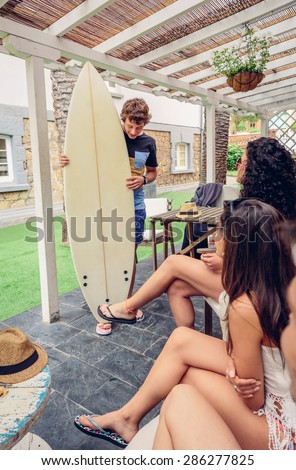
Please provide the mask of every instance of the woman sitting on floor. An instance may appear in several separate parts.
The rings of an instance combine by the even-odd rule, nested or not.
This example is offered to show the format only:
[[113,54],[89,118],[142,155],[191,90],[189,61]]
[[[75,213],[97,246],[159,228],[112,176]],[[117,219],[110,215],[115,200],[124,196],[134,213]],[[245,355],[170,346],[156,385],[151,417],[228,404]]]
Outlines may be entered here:
[[[296,273],[290,248],[280,239],[279,226],[284,217],[273,207],[255,199],[237,199],[226,206],[221,218],[221,240],[217,242],[217,254],[224,258],[222,277],[223,287],[229,296],[227,322],[229,335],[227,345],[223,340],[208,336],[188,328],[181,327],[174,330],[143,384],[131,400],[119,410],[100,416],[78,416],[75,420],[76,427],[87,434],[109,440],[123,448],[137,433],[141,419],[161,401],[166,399],[161,412],[160,423],[154,444],[154,449],[296,449],[296,406],[290,394],[290,377],[280,352],[280,336],[288,322],[289,310],[285,297],[287,287]],[[233,359],[238,376],[244,378],[253,377],[253,386],[249,390],[237,392],[236,388],[225,376],[230,353]],[[176,395],[192,401],[195,405],[184,413],[176,408],[168,415],[167,410]],[[191,431],[187,432],[187,419],[194,418],[189,421]]]

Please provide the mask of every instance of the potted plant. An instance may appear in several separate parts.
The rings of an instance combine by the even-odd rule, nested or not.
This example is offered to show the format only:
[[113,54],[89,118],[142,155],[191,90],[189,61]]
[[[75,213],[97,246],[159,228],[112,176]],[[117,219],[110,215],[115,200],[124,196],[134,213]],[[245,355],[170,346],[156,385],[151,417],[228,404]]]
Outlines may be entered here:
[[212,64],[215,69],[227,77],[227,83],[236,91],[248,91],[253,89],[261,82],[264,77],[263,71],[266,69],[266,65],[270,56],[269,49],[271,35],[267,34],[256,34],[255,27],[246,27],[239,42],[238,47],[226,48],[220,51],[213,51],[213,57]]

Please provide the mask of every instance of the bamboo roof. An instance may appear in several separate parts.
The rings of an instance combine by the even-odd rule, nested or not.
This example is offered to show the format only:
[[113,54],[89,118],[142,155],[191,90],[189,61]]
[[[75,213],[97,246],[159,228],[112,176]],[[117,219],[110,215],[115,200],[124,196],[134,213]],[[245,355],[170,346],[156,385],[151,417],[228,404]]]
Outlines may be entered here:
[[[124,86],[184,101],[200,104],[212,102],[230,111],[239,109],[271,113],[295,105],[296,95],[293,87],[296,83],[296,1],[280,0],[84,0],[0,0],[0,52],[23,57],[34,54],[44,58],[46,67],[77,73],[85,61],[91,61],[107,80],[119,83]],[[212,53],[215,49],[234,45],[239,38],[246,24],[256,26],[259,30],[272,31],[271,53],[264,79],[253,92],[236,93],[227,86],[225,77],[217,73],[210,64]],[[264,99],[264,92],[275,90],[270,100]],[[260,106],[260,99],[264,100],[264,104]]]

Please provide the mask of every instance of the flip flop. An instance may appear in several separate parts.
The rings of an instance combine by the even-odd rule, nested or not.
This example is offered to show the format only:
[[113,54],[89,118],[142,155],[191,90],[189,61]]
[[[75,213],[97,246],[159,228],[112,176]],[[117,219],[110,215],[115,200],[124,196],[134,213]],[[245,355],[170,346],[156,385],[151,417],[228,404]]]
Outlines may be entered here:
[[141,311],[142,314],[141,317],[136,317],[136,322],[138,323],[143,321],[144,319],[145,321],[145,316],[144,312]]
[[81,416],[77,415],[74,420],[74,424],[79,430],[88,435],[102,439],[107,441],[117,446],[125,449],[128,444],[120,435],[113,431],[108,429],[104,429],[99,426],[92,418],[98,415],[86,415],[91,424],[96,428],[94,429],[87,426],[82,425],[79,420]]
[[[112,327],[110,323],[109,322],[110,328],[106,329],[102,328],[101,327],[102,324],[98,323],[96,327],[96,333],[101,336],[106,336],[111,334],[112,332]],[[143,314],[139,317],[136,317],[136,323],[139,323],[145,320],[145,315],[141,310],[137,310]]]
[[112,328],[111,323],[109,328],[103,328],[101,327],[103,324],[98,323],[96,327],[96,332],[98,335],[105,336],[110,335],[112,332]]
[[112,317],[108,317],[103,314],[99,305],[98,310],[98,315],[105,320],[109,322],[115,322],[129,324],[133,324],[137,322],[137,318],[136,317],[132,319],[127,319],[123,318],[115,317],[108,306],[106,307],[111,316]]

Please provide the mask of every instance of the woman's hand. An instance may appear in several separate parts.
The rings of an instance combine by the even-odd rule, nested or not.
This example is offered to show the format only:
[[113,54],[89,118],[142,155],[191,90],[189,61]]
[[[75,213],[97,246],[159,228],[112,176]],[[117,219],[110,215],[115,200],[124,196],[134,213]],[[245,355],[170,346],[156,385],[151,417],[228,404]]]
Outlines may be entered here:
[[200,259],[207,265],[207,267],[213,271],[221,271],[222,267],[222,258],[215,253],[204,253],[206,254],[202,254]]
[[229,359],[226,371],[226,377],[229,381],[239,396],[244,399],[253,397],[255,393],[259,390],[261,383],[255,379],[251,378],[252,379],[242,379],[237,376],[234,362],[233,358],[229,358]]

